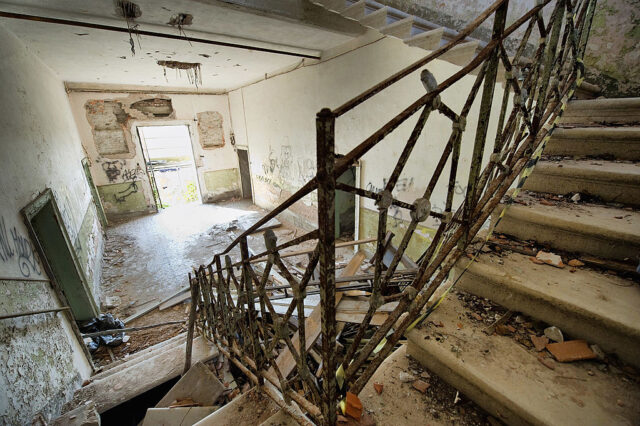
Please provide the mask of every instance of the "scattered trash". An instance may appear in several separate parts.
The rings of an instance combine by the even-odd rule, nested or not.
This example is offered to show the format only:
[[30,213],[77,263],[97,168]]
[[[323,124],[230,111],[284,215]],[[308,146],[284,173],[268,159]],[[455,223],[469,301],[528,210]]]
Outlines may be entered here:
[[552,354],[557,361],[562,362],[570,362],[574,361],[592,359],[596,358],[596,354],[591,350],[585,340],[573,340],[560,343],[551,343],[546,346],[547,350]]
[[380,395],[383,391],[383,384],[375,382],[373,385],[374,388],[378,395]]
[[404,383],[406,383],[411,382],[415,380],[415,376],[412,375],[412,374],[402,371],[399,374],[399,380]]
[[427,390],[431,385],[428,383],[420,379],[419,379],[413,382],[413,388],[414,388],[424,394],[425,394]]
[[579,193],[577,193],[570,197],[570,199],[575,203],[578,203],[581,199],[581,197]]
[[564,264],[560,256],[549,252],[539,251],[536,256],[538,260],[555,267],[560,268],[564,268]]
[[584,263],[577,259],[570,259],[567,264],[572,267],[580,267],[585,265]]
[[[109,313],[101,314],[97,317],[80,323],[79,325],[80,331],[84,334],[97,332],[107,330],[120,329],[124,329],[124,323],[120,320],[114,317]],[[108,346],[117,346],[123,343],[125,332],[108,335],[103,335],[91,338],[92,343],[87,343],[86,338],[85,341],[90,352],[96,351],[100,344],[102,343]]]
[[533,344],[536,350],[536,351],[540,352],[544,350],[549,342],[549,338],[545,336],[541,336],[531,335],[530,337]]
[[564,337],[562,332],[558,327],[554,326],[550,326],[544,330],[544,335],[550,339],[552,341],[560,343],[564,342]]
[[455,405],[456,404],[461,401],[461,398],[459,396],[459,391],[456,391],[456,393],[453,404]]

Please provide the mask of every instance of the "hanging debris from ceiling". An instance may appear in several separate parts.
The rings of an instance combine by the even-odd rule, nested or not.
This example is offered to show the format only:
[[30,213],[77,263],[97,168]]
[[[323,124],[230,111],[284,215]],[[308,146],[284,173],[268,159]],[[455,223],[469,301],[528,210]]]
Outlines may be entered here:
[[202,84],[201,63],[193,63],[174,61],[158,60],[157,64],[163,67],[163,71],[166,80],[166,68],[175,69],[180,76],[183,70],[186,73],[189,83],[193,84],[197,87]]
[[183,28],[185,26],[191,25],[193,22],[193,15],[184,13],[179,13],[179,14],[172,16],[167,25],[173,26],[178,28],[179,34],[183,36],[188,40],[191,46],[191,43]]
[[125,19],[129,33],[129,41],[132,54],[135,55],[135,46],[132,33],[135,33],[137,38],[139,47],[141,48],[140,43],[140,38],[137,30],[139,25],[134,21],[142,15],[139,5],[127,0],[116,0],[116,13]]

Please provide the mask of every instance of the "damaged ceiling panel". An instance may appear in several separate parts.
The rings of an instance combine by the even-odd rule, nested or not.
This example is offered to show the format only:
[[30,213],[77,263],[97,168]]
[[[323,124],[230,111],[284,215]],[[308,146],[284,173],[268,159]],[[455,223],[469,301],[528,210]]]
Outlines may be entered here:
[[[161,61],[168,63],[200,63],[199,77],[203,82],[197,84],[201,90],[220,91],[232,89],[260,79],[267,74],[294,67],[300,63],[301,57],[252,50],[251,47],[273,49],[294,54],[318,56],[325,50],[341,45],[364,32],[364,27],[355,21],[340,17],[306,0],[281,0],[273,13],[266,12],[259,1],[204,2],[193,0],[175,2],[170,0],[112,1],[88,2],[80,0],[25,0],[10,2],[0,2],[0,10],[9,12],[111,26],[130,30],[120,33],[97,29],[5,18],[0,18],[0,23],[14,33],[66,82],[90,85],[139,85],[172,88],[194,89],[194,79],[184,73],[164,73],[164,67],[157,65]],[[240,48],[140,35],[136,31],[147,31],[184,37],[245,45],[250,48]]]

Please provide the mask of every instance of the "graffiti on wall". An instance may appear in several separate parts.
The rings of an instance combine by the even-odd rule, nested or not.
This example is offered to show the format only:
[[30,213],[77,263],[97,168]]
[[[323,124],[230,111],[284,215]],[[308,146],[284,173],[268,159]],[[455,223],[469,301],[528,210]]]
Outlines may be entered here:
[[42,272],[32,244],[30,240],[19,233],[15,226],[10,229],[8,234],[4,217],[0,217],[0,260],[5,263],[16,262],[23,277],[27,278],[33,275],[41,276]]
[[122,171],[122,167],[124,166],[124,162],[120,160],[111,161],[107,160],[102,162],[102,167],[106,176],[111,184],[112,183],[116,182],[120,176]]
[[128,185],[122,190],[114,194],[116,202],[121,203],[125,202],[129,196],[138,192],[139,188],[137,181],[144,178],[145,172],[138,162],[135,167],[129,168],[124,160],[102,160],[102,168],[106,176],[110,183],[127,183]]
[[[271,147],[269,147],[269,152],[262,163],[263,176],[259,179],[263,181],[279,187],[288,186],[290,187],[296,185],[300,187],[316,176],[316,163],[314,158],[305,158],[295,159],[290,145],[282,145],[280,149],[280,153],[278,153]],[[286,190],[291,188],[282,188]]]

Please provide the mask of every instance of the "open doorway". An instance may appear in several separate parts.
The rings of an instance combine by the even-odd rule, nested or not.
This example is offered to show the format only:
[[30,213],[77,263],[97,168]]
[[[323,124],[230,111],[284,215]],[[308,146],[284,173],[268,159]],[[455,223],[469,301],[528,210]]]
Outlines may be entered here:
[[[355,239],[356,217],[356,195],[352,193],[339,190],[336,190],[335,195],[335,238],[345,237],[351,239]],[[352,186],[356,186],[356,166],[350,166],[337,180],[337,182]]]
[[161,126],[138,126],[137,129],[152,187],[158,208],[164,208],[191,203],[201,203],[201,196],[188,125],[163,125]]

